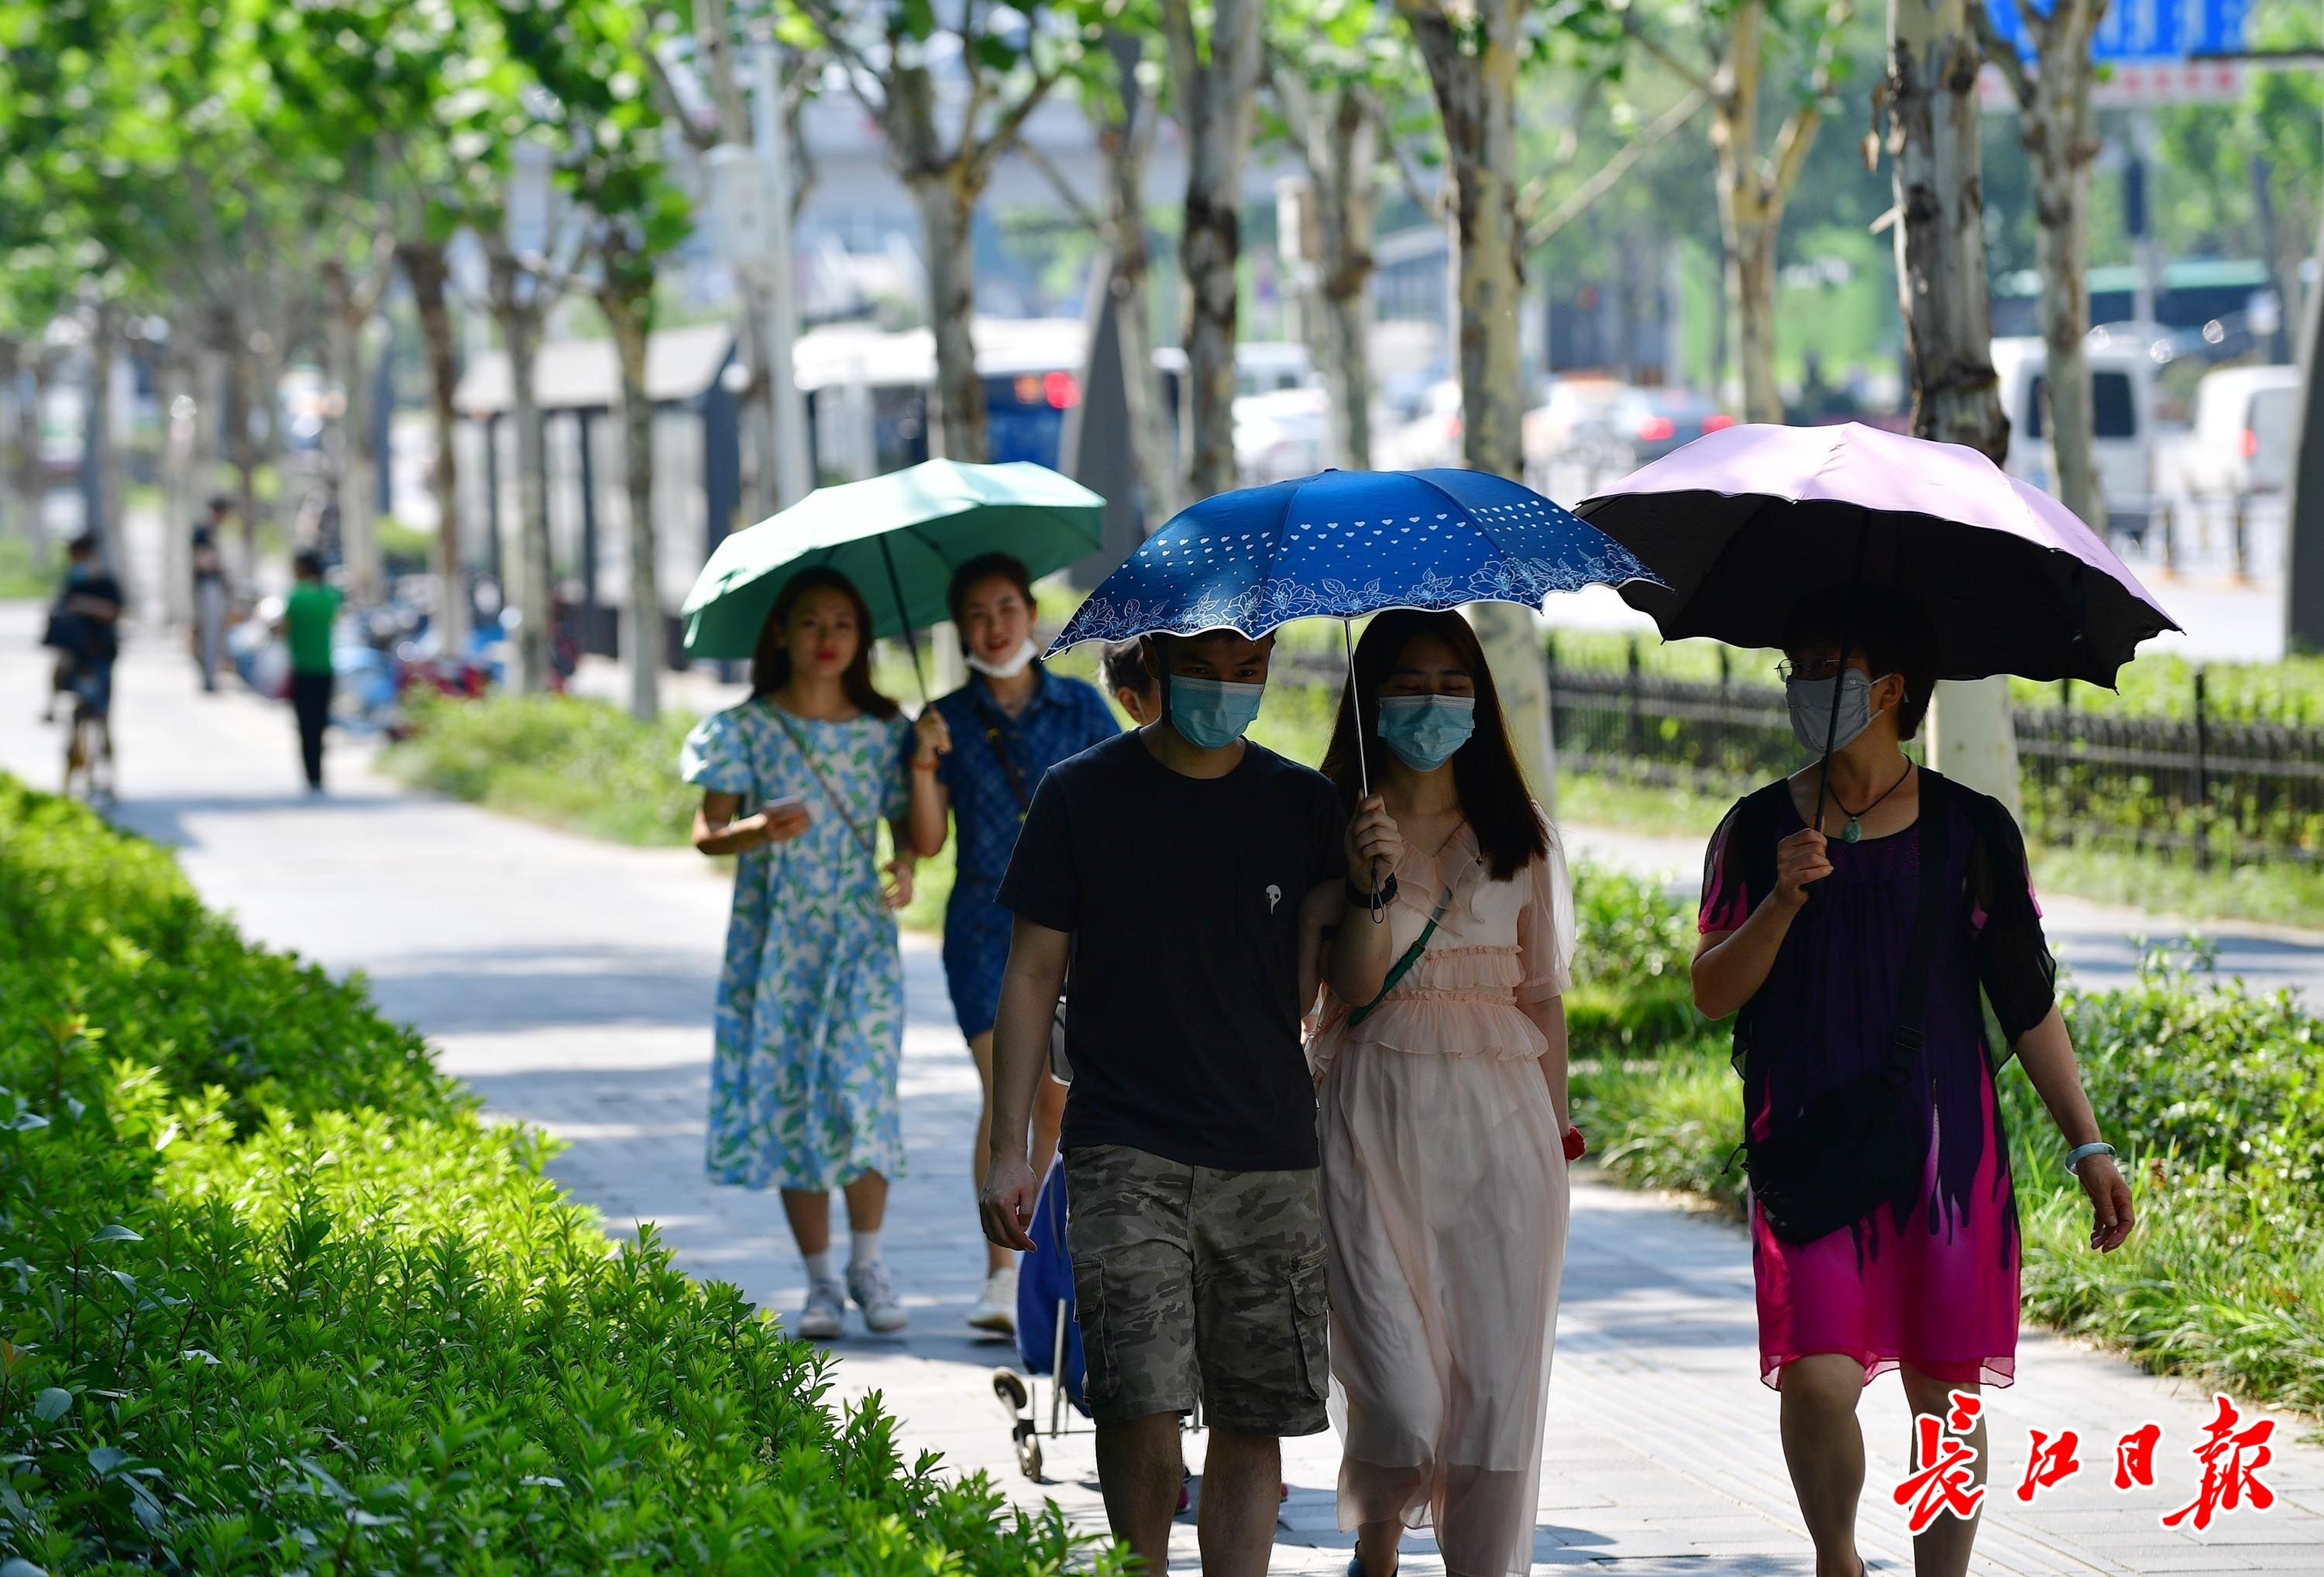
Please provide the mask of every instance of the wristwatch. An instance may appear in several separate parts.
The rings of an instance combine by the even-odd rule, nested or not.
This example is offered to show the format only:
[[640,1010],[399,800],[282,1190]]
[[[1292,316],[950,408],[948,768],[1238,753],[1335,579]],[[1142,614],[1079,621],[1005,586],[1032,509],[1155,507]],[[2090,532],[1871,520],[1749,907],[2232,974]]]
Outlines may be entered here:
[[1346,884],[1346,899],[1351,908],[1369,908],[1393,901],[1397,892],[1397,876],[1392,872],[1382,885],[1375,890],[1369,891],[1358,887],[1351,878]]

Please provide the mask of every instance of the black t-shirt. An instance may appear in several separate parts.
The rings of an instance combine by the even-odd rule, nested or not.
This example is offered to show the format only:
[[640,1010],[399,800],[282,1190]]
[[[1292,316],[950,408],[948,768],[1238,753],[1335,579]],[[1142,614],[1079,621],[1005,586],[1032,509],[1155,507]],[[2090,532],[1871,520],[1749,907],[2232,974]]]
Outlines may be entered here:
[[86,573],[69,572],[59,597],[59,606],[74,598],[109,603],[115,616],[112,622],[83,613],[69,613],[67,649],[80,661],[112,661],[118,654],[118,636],[115,624],[125,601],[118,582],[111,574],[100,570]]
[[1328,779],[1254,744],[1224,778],[1190,779],[1164,766],[1132,731],[1054,765],[1040,781],[997,898],[1001,906],[1034,923],[1073,935],[1065,1047],[1074,1072],[1061,1135],[1065,1149],[1124,1144],[1185,1164],[1241,1171],[1308,1168],[1318,1165],[1314,1087],[1299,1040],[1298,950],[1301,900],[1318,884],[1344,880],[1343,816]]

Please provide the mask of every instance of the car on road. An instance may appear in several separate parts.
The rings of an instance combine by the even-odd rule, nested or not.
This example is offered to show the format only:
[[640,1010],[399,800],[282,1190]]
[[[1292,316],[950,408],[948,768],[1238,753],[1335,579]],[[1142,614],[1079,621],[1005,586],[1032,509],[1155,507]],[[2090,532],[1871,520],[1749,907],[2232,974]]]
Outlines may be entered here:
[[2301,374],[2292,365],[2247,365],[2214,370],[2205,374],[2197,386],[2193,425],[2181,469],[2188,491],[2199,495],[2231,498],[2282,492],[2289,486]]
[[1234,445],[1237,466],[1242,485],[1253,485],[1312,475],[1323,467],[1329,447],[1329,395],[1320,387],[1294,387],[1240,396],[1233,401]]
[[[2153,427],[2156,364],[2150,345],[2133,334],[2093,335],[2085,349],[2092,376],[2094,456],[2109,530],[2143,540],[2158,511],[2153,461],[2158,438]],[[1990,348],[2011,434],[2004,466],[2009,473],[2047,491],[2055,492],[2046,439],[2046,346],[2038,337],[1997,338]]]
[[1622,408],[1637,392],[1627,383],[1606,376],[1560,376],[1553,378],[1542,403],[1526,412],[1521,422],[1522,448],[1530,484],[1545,491],[1553,469],[1578,469],[1591,478],[1621,467],[1628,455],[1621,445],[1618,422]]
[[1617,441],[1628,448],[1630,466],[1636,467],[1660,458],[1695,438],[1735,425],[1735,419],[1708,396],[1681,389],[1639,390],[1619,404],[1613,422]]

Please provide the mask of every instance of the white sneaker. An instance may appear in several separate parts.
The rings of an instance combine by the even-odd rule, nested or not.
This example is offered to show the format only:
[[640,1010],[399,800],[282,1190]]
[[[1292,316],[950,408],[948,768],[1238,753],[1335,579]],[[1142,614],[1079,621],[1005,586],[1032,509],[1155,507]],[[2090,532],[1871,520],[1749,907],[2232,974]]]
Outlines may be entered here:
[[801,1340],[829,1341],[837,1338],[843,1333],[846,1291],[837,1281],[819,1280],[811,1283],[804,1308],[791,1333]]
[[867,1328],[875,1333],[891,1333],[904,1329],[909,1321],[883,1262],[876,1260],[849,1267],[846,1288],[862,1313]]
[[1002,1339],[1014,1339],[1019,1286],[1017,1268],[1010,1266],[990,1270],[979,1299],[968,1314],[967,1323],[972,1329]]

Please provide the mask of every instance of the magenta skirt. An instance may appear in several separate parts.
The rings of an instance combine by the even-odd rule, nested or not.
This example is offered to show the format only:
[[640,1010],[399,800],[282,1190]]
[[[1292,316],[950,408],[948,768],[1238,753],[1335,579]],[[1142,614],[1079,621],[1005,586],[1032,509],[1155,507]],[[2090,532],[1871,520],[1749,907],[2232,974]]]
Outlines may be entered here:
[[1995,1090],[1989,1072],[1982,1080],[1983,1140],[1976,1179],[1959,1209],[1945,1204],[1937,1187],[1937,1136],[1933,1130],[1920,1199],[1900,1229],[1889,1208],[1807,1244],[1790,1244],[1775,1236],[1754,1206],[1751,1220],[1763,1384],[1780,1390],[1783,1366],[1807,1354],[1844,1353],[1862,1363],[1866,1383],[1903,1364],[1948,1384],[2011,1384],[2018,1330],[2020,1257],[2014,1194],[1997,1116]]

